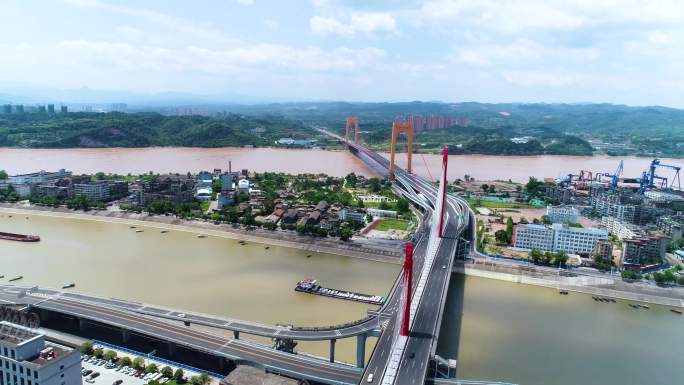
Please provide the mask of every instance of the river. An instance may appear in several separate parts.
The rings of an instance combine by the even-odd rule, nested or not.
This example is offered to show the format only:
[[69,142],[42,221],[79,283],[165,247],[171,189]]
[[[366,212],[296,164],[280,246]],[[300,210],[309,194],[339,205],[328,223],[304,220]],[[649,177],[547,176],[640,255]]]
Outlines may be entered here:
[[[234,170],[247,169],[258,172],[273,171],[295,174],[302,173],[324,173],[334,176],[344,176],[351,172],[371,176],[374,172],[349,152],[310,149],[244,148],[192,148],[154,147],[147,148],[67,149],[30,149],[0,148],[0,168],[12,174],[64,168],[79,173],[95,173],[99,171],[122,174],[142,174],[152,170],[156,173],[194,172],[218,168],[227,169],[230,160]],[[570,173],[578,174],[580,170],[589,170],[597,172],[614,172],[620,160],[624,160],[624,176],[636,177],[649,167],[651,158],[596,156],[500,156],[478,155],[451,155],[448,173],[449,179],[463,178],[466,173],[479,180],[511,180],[525,183],[531,175],[540,178],[563,176]],[[441,167],[441,157],[433,154],[418,154],[414,156],[413,172],[431,178],[436,177]],[[662,159],[665,164],[684,165],[684,159]],[[396,162],[404,168],[406,164],[406,154],[399,154]]]
[[[40,235],[39,243],[0,241],[0,274],[5,276],[3,282],[20,275],[25,277],[16,284],[45,286],[58,288],[67,283],[76,283],[76,290],[97,295],[139,301],[229,317],[273,324],[315,325],[319,326],[343,323],[365,317],[367,309],[376,307],[349,301],[337,300],[293,291],[295,284],[304,277],[315,277],[323,286],[383,296],[391,287],[401,266],[329,254],[315,253],[289,248],[250,243],[242,247],[236,240],[219,237],[196,238],[196,232],[171,231],[163,235],[158,228],[142,226],[132,229],[127,225],[82,219],[71,219],[11,213],[2,208],[0,212],[0,231]],[[351,362],[355,359],[354,340],[348,339],[339,342],[336,358]],[[329,350],[326,343],[303,344],[305,352],[326,356]]]
[[649,310],[630,308],[625,300],[614,303],[594,302],[590,295],[571,293],[566,296],[559,295],[557,290],[456,274],[452,277],[447,304],[447,313],[442,325],[438,354],[451,358],[458,356],[458,378],[510,382],[522,385],[667,385],[684,383],[681,366],[684,350],[683,317],[670,312],[668,307],[651,305]]
[[[20,284],[56,287],[72,282],[77,284],[76,290],[99,295],[134,300],[260,322],[305,325],[322,325],[345,322],[364,316],[369,306],[293,292],[293,286],[301,277],[314,276],[324,285],[375,294],[386,294],[400,266],[325,254],[315,254],[293,249],[250,243],[243,247],[233,240],[219,237],[197,238],[194,232],[172,231],[163,235],[158,228],[138,226],[144,232],[138,233],[124,224],[81,219],[56,218],[33,214],[11,215],[4,208],[0,212],[0,230],[41,235],[41,242],[33,244],[0,241],[0,272],[6,279],[23,274]],[[684,354],[683,318],[660,306],[651,306],[651,310],[633,310],[623,301],[613,304],[594,302],[589,295],[573,294],[562,296],[552,289],[453,275],[438,353],[447,358],[458,358],[458,377],[468,379],[507,381],[523,385],[599,384],[603,385],[672,384],[681,373],[681,358]],[[337,358],[353,363],[355,340],[338,340]],[[325,357],[328,347],[327,343],[306,343],[298,348]],[[369,340],[369,352],[374,341]]]

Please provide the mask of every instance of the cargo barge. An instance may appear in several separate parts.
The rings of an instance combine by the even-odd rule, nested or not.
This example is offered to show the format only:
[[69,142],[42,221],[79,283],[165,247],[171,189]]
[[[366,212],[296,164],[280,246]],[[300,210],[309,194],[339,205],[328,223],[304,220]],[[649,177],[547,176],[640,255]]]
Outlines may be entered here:
[[40,241],[40,236],[30,235],[16,234],[12,233],[0,232],[0,239],[15,241],[26,242],[36,242]]
[[386,299],[382,296],[375,296],[328,288],[318,285],[316,279],[306,278],[306,279],[299,281],[295,287],[295,291],[329,297],[377,305],[382,305]]

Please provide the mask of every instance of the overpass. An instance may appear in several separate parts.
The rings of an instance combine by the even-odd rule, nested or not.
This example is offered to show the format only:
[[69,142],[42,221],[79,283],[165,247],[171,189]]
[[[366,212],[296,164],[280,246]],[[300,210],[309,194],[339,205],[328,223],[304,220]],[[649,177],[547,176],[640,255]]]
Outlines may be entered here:
[[[255,363],[271,371],[322,383],[343,384],[366,383],[369,374],[373,374],[373,383],[424,383],[428,376],[428,366],[434,356],[454,256],[467,254],[474,235],[473,215],[465,201],[453,196],[447,196],[430,182],[391,165],[387,159],[357,143],[348,143],[349,149],[382,175],[388,175],[393,170],[395,191],[423,210],[424,218],[414,238],[415,248],[412,272],[418,279],[411,283],[412,298],[410,316],[411,333],[403,339],[397,337],[401,309],[407,285],[399,274],[384,305],[376,312],[370,312],[368,317],[343,325],[314,328],[269,325],[190,312],[147,304],[36,287],[21,287],[10,285],[0,285],[0,301],[9,304],[22,304],[37,311],[43,319],[53,313],[67,315],[76,318],[83,329],[90,323],[105,325],[120,331],[124,341],[133,333],[166,342],[171,353],[177,345],[218,357],[220,364],[226,360]],[[292,341],[322,341],[330,341],[329,361],[292,353]],[[357,338],[357,367],[335,362],[335,342],[344,338]],[[241,334],[245,334],[271,338],[285,348],[277,349],[240,338]],[[363,371],[365,355],[365,341],[368,336],[380,336],[368,365]],[[212,333],[189,328],[191,324],[232,331],[234,339]],[[439,229],[433,223],[441,223],[441,218],[446,219]],[[443,237],[437,237],[438,231],[443,231]],[[435,212],[445,214],[436,218]]]
[[[386,170],[385,176],[394,177],[395,190],[408,199],[416,206],[420,207],[433,218],[431,228],[427,235],[426,249],[416,253],[421,264],[413,290],[409,316],[410,332],[405,336],[398,335],[399,317],[393,317],[381,335],[363,375],[360,383],[393,384],[423,384],[428,378],[428,368],[435,355],[447,291],[454,259],[458,255],[465,256],[474,245],[474,215],[465,201],[460,198],[446,194],[446,170],[447,154],[445,148],[442,179],[439,188],[431,182],[392,165],[387,159],[357,143],[347,142],[350,150],[369,163],[376,170]],[[393,308],[395,316],[400,312],[398,308]]]

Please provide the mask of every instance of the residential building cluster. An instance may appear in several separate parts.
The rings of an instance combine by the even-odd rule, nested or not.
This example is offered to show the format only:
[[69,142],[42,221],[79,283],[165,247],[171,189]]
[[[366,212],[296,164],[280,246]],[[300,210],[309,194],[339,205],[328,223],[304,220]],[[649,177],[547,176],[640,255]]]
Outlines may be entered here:
[[10,176],[7,180],[0,180],[0,190],[6,190],[11,187],[20,198],[27,198],[31,196],[51,197],[58,199],[64,199],[82,196],[93,202],[106,202],[126,196],[128,192],[128,183],[124,181],[94,180],[90,175],[72,175],[72,172],[61,169],[55,172],[40,171],[40,172]]

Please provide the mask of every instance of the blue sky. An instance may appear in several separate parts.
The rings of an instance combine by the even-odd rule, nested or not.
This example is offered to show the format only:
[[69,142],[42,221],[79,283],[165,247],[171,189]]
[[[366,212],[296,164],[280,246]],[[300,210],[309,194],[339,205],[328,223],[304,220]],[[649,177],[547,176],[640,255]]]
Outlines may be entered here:
[[4,84],[57,88],[83,88],[144,92],[189,92],[199,94],[239,94],[263,97],[368,101],[430,100],[500,102],[601,102],[684,107],[684,1],[584,0],[383,0],[224,0],[206,1],[6,0],[0,7],[0,93]]

